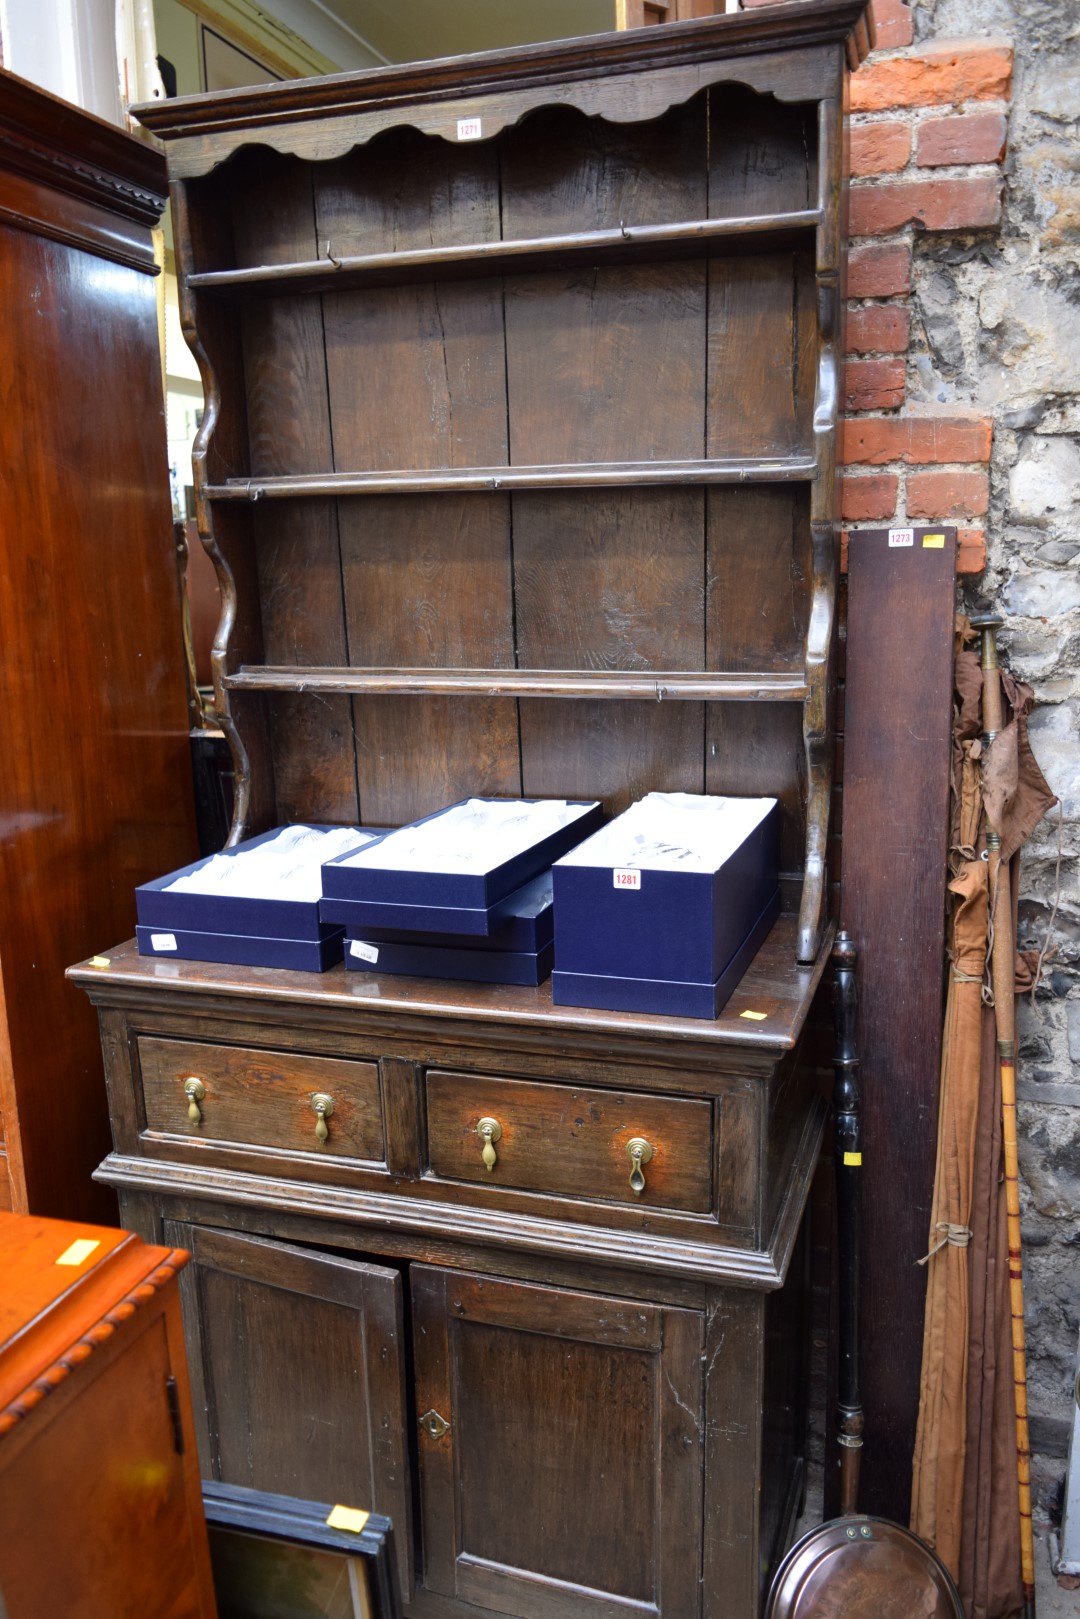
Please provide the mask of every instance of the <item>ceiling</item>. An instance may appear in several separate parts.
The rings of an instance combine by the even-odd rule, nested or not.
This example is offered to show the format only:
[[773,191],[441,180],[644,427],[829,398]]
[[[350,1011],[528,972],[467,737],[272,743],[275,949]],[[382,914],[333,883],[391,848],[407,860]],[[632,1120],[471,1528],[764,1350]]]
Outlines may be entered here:
[[[307,0],[323,14],[336,20],[352,35],[370,46],[376,55],[389,62],[445,56],[536,41],[608,31],[615,27],[615,0]],[[270,0],[267,10],[275,10],[274,0]]]

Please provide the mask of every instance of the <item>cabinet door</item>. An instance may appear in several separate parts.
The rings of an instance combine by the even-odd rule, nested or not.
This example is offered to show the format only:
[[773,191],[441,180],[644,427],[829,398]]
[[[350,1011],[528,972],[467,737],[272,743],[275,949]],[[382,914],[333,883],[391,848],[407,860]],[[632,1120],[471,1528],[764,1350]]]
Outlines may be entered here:
[[414,1265],[411,1272],[425,1587],[521,1619],[640,1619],[649,1614],[688,1619],[699,1613],[701,1544],[701,1435],[703,1412],[703,1318],[697,1313]]
[[72,1375],[5,1434],[0,1450],[0,1613],[8,1619],[209,1619],[215,1611],[203,1525],[192,1517],[199,1484],[178,1447],[168,1391],[182,1353],[178,1327],[161,1313],[121,1321],[116,1335],[86,1357],[76,1347],[68,1357]]
[[282,1243],[180,1223],[165,1222],[170,1241],[190,1250],[194,1259],[180,1280],[203,1475],[223,1482],[318,1501],[363,1507],[389,1516],[393,1521],[404,1590],[411,1590],[411,1492],[406,1421],[402,1283],[397,1271]]

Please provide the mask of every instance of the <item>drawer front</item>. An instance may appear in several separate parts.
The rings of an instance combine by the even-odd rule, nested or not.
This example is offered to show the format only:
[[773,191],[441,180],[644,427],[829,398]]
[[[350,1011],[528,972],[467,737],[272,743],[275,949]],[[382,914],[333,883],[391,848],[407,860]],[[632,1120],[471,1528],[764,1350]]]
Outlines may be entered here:
[[[713,1212],[713,1110],[710,1101],[429,1070],[425,1085],[429,1166],[441,1178],[553,1195],[704,1214]],[[635,1139],[647,1142],[652,1155],[640,1165],[645,1186],[637,1193],[630,1184],[634,1165],[627,1148]],[[487,1168],[479,1125],[486,1118],[498,1126],[492,1168]]]
[[[385,1148],[378,1068],[375,1063],[145,1037],[137,1040],[148,1130],[220,1143],[319,1153],[328,1157],[384,1162]],[[329,1097],[333,1108],[325,1114],[326,1139],[316,1133],[320,1118],[311,1104],[315,1096]],[[189,1080],[197,1080],[204,1094],[191,1099],[184,1089]],[[188,1116],[193,1103],[200,1118]]]

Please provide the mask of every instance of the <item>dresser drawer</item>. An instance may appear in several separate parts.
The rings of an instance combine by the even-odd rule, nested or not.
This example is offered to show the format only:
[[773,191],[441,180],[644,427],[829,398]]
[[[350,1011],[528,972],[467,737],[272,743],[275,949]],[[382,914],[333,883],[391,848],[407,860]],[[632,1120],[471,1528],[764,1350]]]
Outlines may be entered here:
[[[138,1040],[147,1130],[228,1144],[317,1153],[330,1157],[382,1162],[386,1159],[378,1064],[247,1048],[145,1037]],[[326,1140],[318,1136],[319,1115],[311,1105],[315,1097],[331,1099],[325,1115]],[[190,1097],[184,1087],[196,1080],[203,1094]],[[200,1115],[197,1121],[188,1114],[194,1105]]]
[[[703,1214],[713,1212],[713,1110],[710,1101],[451,1072],[428,1070],[425,1085],[429,1169],[440,1178],[552,1195]],[[645,1186],[637,1193],[630,1184],[634,1164],[627,1147],[637,1140],[648,1144],[640,1167]],[[485,1139],[479,1132],[483,1119],[496,1123],[491,1144],[496,1159],[490,1170],[484,1160]]]

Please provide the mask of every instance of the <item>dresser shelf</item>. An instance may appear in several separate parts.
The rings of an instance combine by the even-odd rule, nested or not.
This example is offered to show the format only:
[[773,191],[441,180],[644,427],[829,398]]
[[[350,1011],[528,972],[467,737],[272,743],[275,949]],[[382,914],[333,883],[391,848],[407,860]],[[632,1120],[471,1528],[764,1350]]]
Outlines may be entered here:
[[261,478],[236,478],[204,487],[205,498],[215,502],[396,494],[412,494],[443,491],[492,492],[520,490],[762,483],[809,482],[819,470],[815,460],[804,456],[779,459],[745,458],[724,461],[624,462],[528,466],[472,467],[298,474]]
[[819,209],[812,208],[737,218],[678,221],[657,225],[624,224],[617,228],[513,240],[494,240],[362,255],[332,256],[333,240],[324,243],[324,256],[311,260],[196,272],[189,277],[190,288],[222,295],[312,293],[391,284],[541,270],[583,263],[632,263],[640,260],[754,249],[759,244],[773,247],[795,241],[800,233],[817,228],[823,220]]
[[807,681],[801,672],[716,672],[588,670],[326,668],[295,666],[245,666],[222,677],[222,685],[230,691],[309,692],[427,696],[501,696],[592,700],[599,697],[629,701],[803,701],[808,693]]

